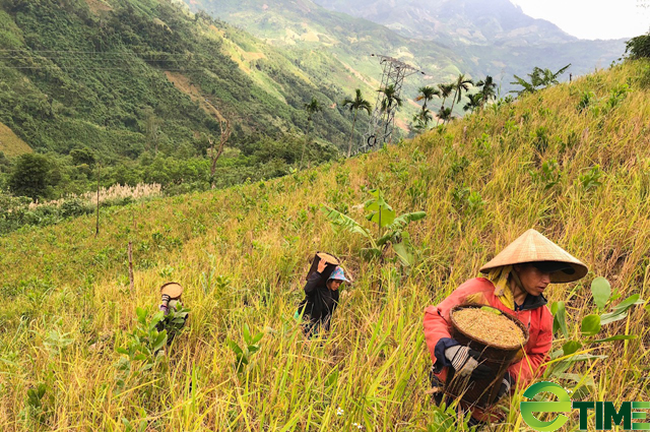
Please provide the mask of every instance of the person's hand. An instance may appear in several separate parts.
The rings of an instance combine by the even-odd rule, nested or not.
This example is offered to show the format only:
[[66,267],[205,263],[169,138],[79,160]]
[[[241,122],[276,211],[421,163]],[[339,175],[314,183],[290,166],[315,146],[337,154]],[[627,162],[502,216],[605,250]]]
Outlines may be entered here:
[[505,395],[510,393],[511,388],[514,383],[514,379],[510,374],[509,372],[506,372],[498,392],[496,401],[498,401]]
[[454,370],[461,376],[470,376],[475,379],[485,379],[490,378],[493,374],[492,369],[488,366],[480,363],[480,352],[474,350],[464,345],[456,345],[445,349],[445,356],[451,363]]
[[320,273],[322,273],[325,269],[327,265],[327,263],[325,260],[321,259],[318,264],[317,268],[317,272]]

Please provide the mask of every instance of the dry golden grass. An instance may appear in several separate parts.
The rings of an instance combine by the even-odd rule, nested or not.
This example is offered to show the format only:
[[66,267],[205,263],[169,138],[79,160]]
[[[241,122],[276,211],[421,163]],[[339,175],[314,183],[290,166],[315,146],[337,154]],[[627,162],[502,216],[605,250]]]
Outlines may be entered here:
[[27,153],[31,153],[32,151],[31,147],[21,139],[8,127],[0,122],[0,152],[2,152],[8,157],[12,157]]
[[[588,286],[595,276],[605,276],[622,299],[636,293],[648,300],[650,271],[650,96],[635,84],[641,65],[633,62],[523,98],[513,104],[489,109],[418,138],[374,153],[274,180],[224,190],[151,201],[102,214],[101,234],[94,239],[94,218],[84,217],[52,227],[22,231],[0,238],[3,305],[0,311],[0,425],[2,431],[67,430],[127,431],[123,418],[135,423],[144,420],[150,431],[356,430],[353,422],[375,431],[420,431],[439,421],[440,413],[427,394],[427,372],[431,363],[422,337],[423,308],[440,301],[463,281],[476,276],[481,265],[528,228],[536,228],[587,264],[591,272],[580,282],[550,288],[550,301],[565,300],[571,320],[570,338],[580,338],[579,319],[595,311]],[[123,347],[134,324],[136,307],[158,304],[157,287],[172,278],[185,286],[184,302],[193,310],[187,331],[176,340],[162,367],[129,377],[122,392],[118,391],[115,347]],[[318,206],[348,207],[350,216],[362,221],[362,212],[353,206],[368,199],[366,188],[380,187],[397,212],[426,210],[427,218],[408,227],[417,252],[415,265],[405,271],[388,256],[384,262],[367,262],[359,256],[363,241],[352,233],[334,233]],[[624,321],[608,325],[603,334],[637,334],[638,339],[587,347],[608,358],[575,364],[568,372],[595,379],[591,400],[650,400],[648,377],[649,313],[638,305]],[[329,339],[305,342],[292,319],[310,259],[316,250],[333,252],[355,276],[355,286],[344,288]],[[235,374],[228,338],[241,344],[244,323],[265,334],[243,375]],[[612,89],[629,81],[632,90],[609,112],[577,112],[582,90],[594,91],[602,107]],[[26,410],[28,388],[46,383],[42,425]],[[520,390],[510,401],[510,412],[498,431],[525,430],[518,408]],[[540,175],[544,161],[556,159],[562,175],[552,187]],[[126,259],[127,241],[134,242],[135,291],[129,292]],[[589,182],[586,176],[595,165],[600,165],[600,185]],[[559,349],[565,341],[558,337],[552,349]]]

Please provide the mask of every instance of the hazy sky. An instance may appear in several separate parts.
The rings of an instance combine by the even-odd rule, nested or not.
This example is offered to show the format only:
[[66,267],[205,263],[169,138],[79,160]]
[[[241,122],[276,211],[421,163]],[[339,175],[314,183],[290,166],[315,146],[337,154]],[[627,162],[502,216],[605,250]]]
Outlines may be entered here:
[[[606,39],[627,38],[644,34],[650,29],[650,0],[510,0],[515,4],[519,5],[528,16],[545,19],[555,24],[566,32],[574,36],[585,39]],[[646,8],[637,6],[645,4]]]

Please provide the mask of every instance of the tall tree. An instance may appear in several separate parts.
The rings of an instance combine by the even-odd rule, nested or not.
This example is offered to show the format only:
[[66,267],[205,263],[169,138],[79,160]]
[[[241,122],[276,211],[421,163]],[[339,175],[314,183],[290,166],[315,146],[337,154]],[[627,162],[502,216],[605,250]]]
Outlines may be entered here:
[[310,135],[310,131],[312,124],[313,116],[318,112],[322,111],[322,106],[314,96],[310,102],[304,104],[305,111],[307,112],[308,127],[307,134],[305,140],[305,144],[303,145],[303,149],[301,157],[301,169],[303,166],[305,149],[309,141]]
[[20,156],[17,160],[8,182],[9,187],[13,194],[17,196],[26,196],[35,200],[48,197],[48,187],[55,185],[57,181],[51,172],[53,168],[52,164],[46,156],[40,154],[28,153]]
[[[381,103],[381,113],[387,113],[389,118],[392,110],[394,106],[398,108],[402,106],[403,102],[401,98],[399,97],[395,88],[394,83],[386,87],[382,88],[376,91],[384,94],[384,97]],[[386,124],[384,133],[388,133],[388,124]],[[390,138],[389,143],[392,142],[392,133]]]
[[386,87],[382,88],[376,91],[384,94],[384,97],[381,103],[381,112],[390,112],[393,106],[401,107],[403,103],[402,99],[397,95],[397,91],[394,86],[394,83]]
[[431,121],[433,117],[432,116],[432,112],[427,108],[423,107],[418,113],[413,116],[413,121],[414,123],[412,129],[416,132],[420,133],[426,130],[428,126],[429,121]]
[[220,137],[218,149],[216,146],[215,141],[213,137],[209,137],[208,140],[210,144],[210,148],[209,150],[211,161],[211,166],[210,177],[211,187],[215,189],[215,177],[216,165],[218,160],[224,151],[225,145],[231,135],[232,131],[230,122],[226,119],[223,120],[219,119],[220,133]]
[[[454,89],[454,84],[452,83],[448,83],[450,84],[438,84],[438,87],[440,91],[442,99],[443,99],[439,113],[443,111],[445,108],[445,104],[446,100],[452,93]],[[439,124],[439,121],[442,119],[439,114],[437,124]]]
[[440,107],[442,108],[439,110],[438,115],[439,119],[443,120],[443,124],[448,121],[452,118],[452,113],[451,108]]
[[441,94],[442,99],[443,97],[442,106],[444,106],[446,100],[452,93],[454,89],[454,84],[452,83],[448,83],[450,84],[438,84],[438,89],[439,87]]
[[434,96],[441,97],[441,90],[435,88],[431,86],[424,86],[419,89],[419,93],[415,100],[417,101],[424,100],[422,109],[425,110],[427,107],[427,103],[432,100]]
[[542,88],[559,83],[558,77],[568,69],[572,65],[568,64],[554,73],[549,68],[543,69],[536,66],[531,73],[527,74],[530,79],[530,82],[514,74],[515,81],[511,82],[511,84],[520,86],[523,88],[519,90],[511,90],[510,93],[515,93],[519,96],[528,93],[533,93]]
[[465,74],[459,74],[456,80],[453,84],[454,86],[454,97],[452,100],[452,104],[451,109],[453,113],[454,104],[457,102],[460,102],[462,97],[462,93],[468,91],[470,86],[473,85],[473,81],[470,79],[465,77]]
[[491,76],[487,75],[485,79],[480,81],[476,84],[480,89],[480,93],[482,96],[482,102],[481,106],[483,106],[491,100],[496,98],[496,84]]
[[477,92],[479,93],[470,94],[467,96],[469,100],[464,106],[463,109],[465,111],[469,111],[474,112],[475,109],[483,106],[483,95],[481,92]]
[[359,109],[364,110],[369,114],[371,110],[371,105],[369,101],[365,100],[362,96],[360,89],[355,89],[355,98],[353,99],[346,98],[343,102],[343,107],[348,107],[349,111],[354,111],[354,117],[349,139],[347,157],[349,158],[351,155],[353,137]]

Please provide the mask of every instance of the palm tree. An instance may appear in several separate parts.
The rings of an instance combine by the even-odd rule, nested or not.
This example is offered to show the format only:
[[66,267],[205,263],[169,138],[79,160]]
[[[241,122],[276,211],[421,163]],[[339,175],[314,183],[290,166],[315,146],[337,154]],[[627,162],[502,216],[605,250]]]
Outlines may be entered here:
[[490,99],[496,99],[496,84],[491,76],[488,75],[484,80],[480,80],[476,85],[481,88],[480,93],[482,96],[482,102],[481,107],[488,103]]
[[419,94],[415,100],[417,101],[424,100],[423,106],[422,108],[423,110],[427,108],[427,103],[435,96],[441,97],[441,90],[430,86],[426,86],[419,89]]
[[315,114],[322,111],[322,107],[316,98],[313,96],[310,102],[304,104],[305,111],[307,112],[308,127],[307,134],[303,148],[301,158],[301,168],[303,164],[305,149],[309,140],[310,134],[310,127],[312,123],[312,119]]
[[480,92],[472,94],[468,95],[469,102],[464,105],[463,110],[466,111],[471,110],[472,114],[476,108],[481,108],[483,105],[483,94]]
[[413,120],[414,124],[412,129],[417,132],[425,131],[427,129],[429,121],[431,121],[433,117],[432,116],[432,112],[427,108],[423,107],[421,111],[413,116]]
[[441,107],[441,108],[438,113],[438,115],[439,119],[443,120],[443,124],[452,118],[451,112],[452,114],[451,108],[447,108]]
[[343,108],[347,107],[350,111],[354,110],[354,117],[350,135],[349,140],[347,157],[349,158],[351,155],[352,143],[355,126],[359,109],[364,110],[369,114],[371,110],[371,105],[369,101],[363,99],[360,89],[355,89],[356,94],[354,99],[350,99],[346,98],[343,102]]
[[452,104],[451,109],[453,112],[454,105],[456,102],[460,102],[463,92],[467,92],[469,90],[469,86],[474,84],[471,79],[465,77],[465,74],[459,74],[459,75],[454,83],[454,88],[455,90],[454,97],[452,100]]
[[[443,99],[441,106],[440,111],[444,110],[444,106],[447,98],[450,96],[454,89],[454,85],[455,84],[452,83],[448,84],[438,84],[438,87],[440,91],[441,95]],[[438,125],[441,118],[439,115],[437,123]]]
[[[390,119],[390,114],[392,110],[393,106],[401,107],[403,102],[401,98],[397,94],[394,84],[392,84],[384,88],[381,88],[377,91],[384,94],[384,98],[382,100],[380,109],[382,113],[386,114],[388,119]],[[388,121],[385,125],[384,135],[386,135],[389,129],[389,125]],[[392,134],[389,143],[389,145],[392,141]]]
[[394,86],[394,83],[384,88],[380,88],[377,92],[383,93],[384,97],[381,104],[381,112],[390,112],[393,106],[401,107],[403,102],[401,98],[397,95],[397,91]]
[[568,69],[572,64],[568,64],[554,73],[549,69],[542,69],[538,67],[534,67],[532,73],[527,74],[530,78],[530,82],[528,82],[524,79],[514,74],[515,81],[511,82],[511,84],[522,86],[522,90],[511,90],[510,93],[517,93],[517,97],[527,93],[533,93],[539,89],[547,87],[551,85],[559,83],[558,77]]

